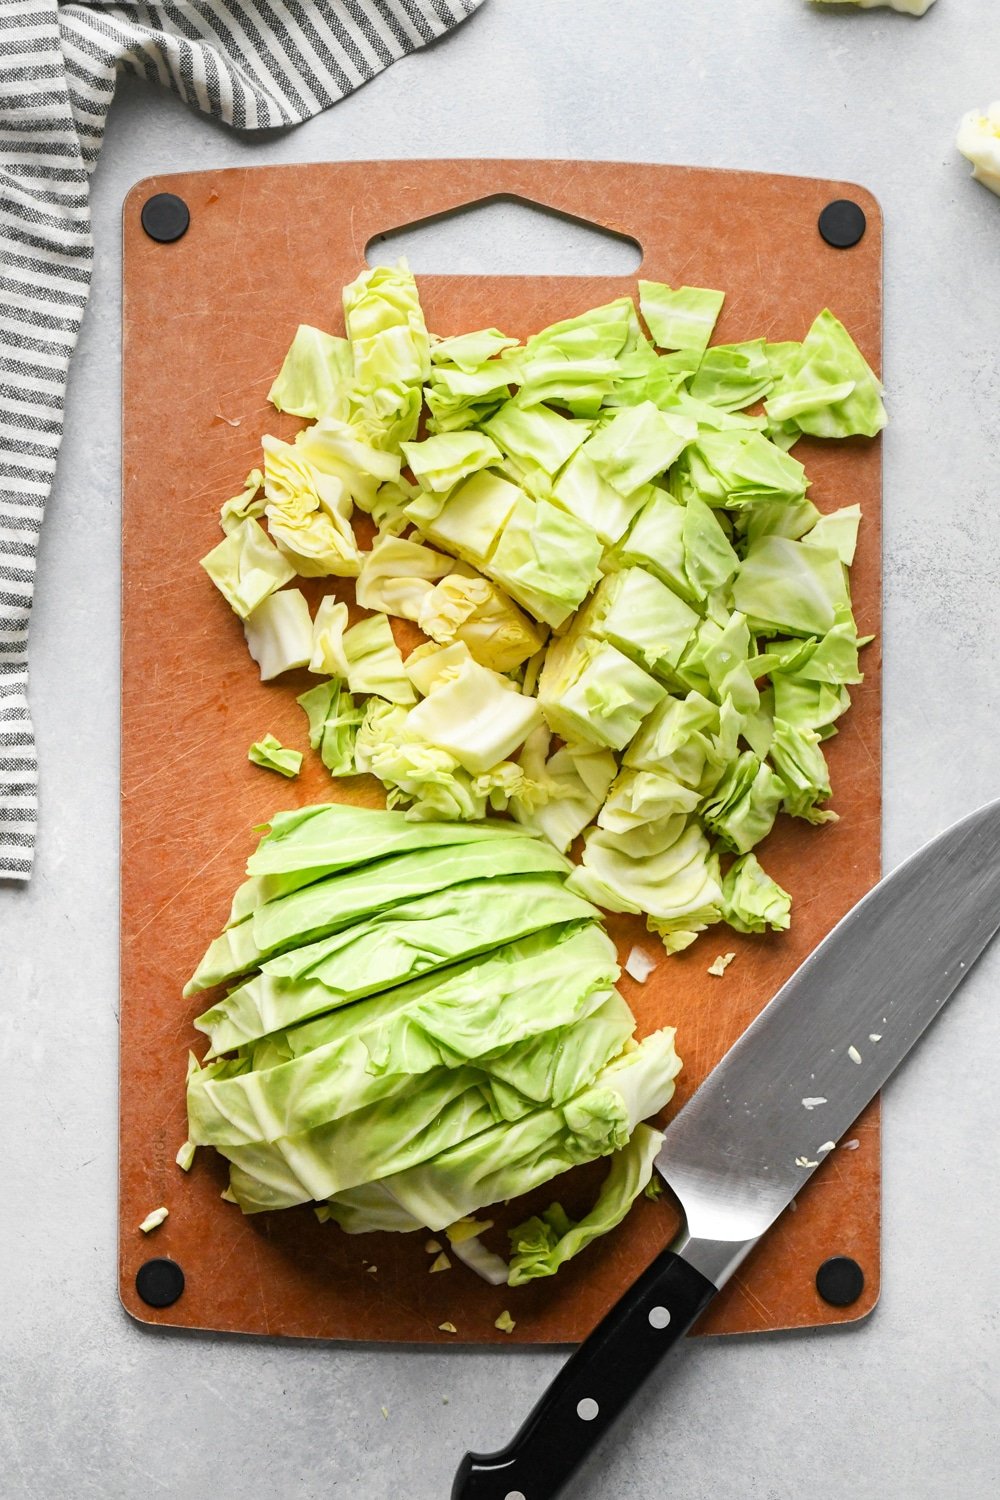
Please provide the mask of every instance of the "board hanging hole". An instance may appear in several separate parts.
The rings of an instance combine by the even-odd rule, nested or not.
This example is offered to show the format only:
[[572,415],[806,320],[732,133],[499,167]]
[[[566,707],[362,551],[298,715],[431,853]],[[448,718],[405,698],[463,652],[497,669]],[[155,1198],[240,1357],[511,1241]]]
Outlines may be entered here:
[[499,194],[375,234],[365,246],[365,259],[370,266],[390,266],[404,258],[416,275],[631,276],[642,266],[642,246],[632,237],[584,218],[570,215],[516,195]]

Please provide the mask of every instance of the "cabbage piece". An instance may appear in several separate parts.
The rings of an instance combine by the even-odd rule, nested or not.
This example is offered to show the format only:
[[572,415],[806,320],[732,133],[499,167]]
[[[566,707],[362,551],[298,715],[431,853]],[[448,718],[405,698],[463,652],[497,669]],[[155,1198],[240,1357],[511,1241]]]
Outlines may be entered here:
[[662,283],[639,280],[640,310],[656,345],[663,349],[690,351],[701,354],[706,350],[725,298],[724,292],[685,286],[675,290]]
[[405,262],[401,261],[396,267],[377,267],[366,270],[342,292],[347,335],[351,343],[356,384],[362,390],[423,384],[430,372],[430,345],[416,284]]
[[666,470],[697,435],[697,425],[688,419],[660,411],[652,402],[647,401],[620,410],[587,441],[584,451],[603,477],[625,497],[632,495]]
[[263,515],[266,502],[259,494],[263,484],[263,473],[259,468],[255,468],[247,475],[243,489],[239,494],[224,502],[220,510],[220,526],[227,536],[238,529],[242,522],[249,518],[258,518]]
[[392,535],[380,534],[374,540],[371,551],[363,554],[356,586],[356,602],[363,608],[417,621],[435,582],[457,569],[454,559],[412,540]]
[[488,823],[470,829],[442,825],[418,829],[393,812],[334,803],[313,805],[292,811],[277,813],[269,820],[268,830],[247,862],[247,873],[253,877],[322,868],[331,871],[360,865],[408,850],[524,837],[521,830],[503,823]]
[[513,459],[530,471],[537,471],[551,479],[579,449],[591,433],[591,424],[568,418],[543,405],[525,407],[514,401],[508,401],[483,423],[483,428],[508,457]]
[[249,516],[232,529],[225,539],[200,560],[200,564],[235,612],[244,620],[275,591],[294,576],[295,570],[281,554],[255,519]]
[[511,672],[540,649],[544,639],[542,632],[496,585],[481,577],[467,577],[452,571],[442,578],[423,598],[418,617],[421,630],[436,642],[448,644],[457,639],[465,645],[476,662],[497,672]]
[[621,566],[641,566],[659,579],[685,600],[692,602],[698,598],[688,578],[685,563],[684,531],[686,507],[664,492],[655,489],[638,514],[627,536],[614,549],[613,562]]
[[[445,347],[460,341],[445,340],[434,352],[430,381],[424,392],[429,414],[428,430],[433,433],[459,431],[486,420],[510,395],[510,386],[514,373],[507,359],[490,357],[476,365],[465,355],[475,353],[474,347],[460,349],[461,361],[448,361],[443,354]],[[503,340],[509,348],[516,342]]]
[[390,622],[384,614],[379,613],[362,620],[343,634],[342,647],[348,684],[352,692],[362,694],[375,694],[393,703],[405,705],[415,702],[413,688],[404,671],[402,658],[392,633]]
[[477,790],[469,773],[448,750],[431,744],[409,729],[407,711],[374,698],[368,703],[355,746],[355,762],[359,771],[374,774],[388,790],[388,806],[407,808],[407,817],[415,820],[432,819],[476,821],[486,816],[486,793]]
[[710,799],[703,805],[700,815],[705,827],[716,835],[724,849],[745,854],[770,832],[786,791],[785,783],[769,765],[751,752],[746,750],[725,772]]
[[526,742],[521,755],[521,765],[529,777],[529,786],[541,788],[544,795],[532,798],[523,791],[513,799],[510,811],[519,822],[542,833],[556,849],[565,852],[598,811],[617,772],[617,765],[610,751],[589,745],[566,744],[547,758],[551,737],[544,727],[535,731]]
[[826,4],[852,4],[860,8],[868,8],[887,7],[899,12],[919,17],[925,14],[935,0],[813,0],[813,3]]
[[245,1214],[284,1208],[313,1200],[321,1200],[417,1164],[495,1124],[488,1082],[472,1069],[441,1069],[427,1075],[406,1099],[404,1110],[398,1097],[384,1098],[313,1130],[267,1143],[263,1142],[217,1147],[231,1163],[230,1184],[235,1199]]
[[239,1056],[246,1071],[223,1077],[208,1069],[192,1072],[188,1080],[189,1136],[197,1144],[238,1144],[299,1134],[413,1086],[415,1080],[441,1066],[459,1067],[476,1060],[488,1068],[494,1053],[543,1032],[569,1025],[577,1018],[589,995],[607,988],[619,974],[612,943],[597,925],[573,925],[545,930],[439,973],[432,973],[248,1045]]
[[261,680],[267,681],[287,671],[306,666],[311,658],[313,642],[313,627],[305,596],[298,590],[285,590],[269,595],[244,621],[244,632],[250,654],[259,667]]
[[696,442],[689,445],[671,476],[672,488],[681,500],[695,494],[708,505],[736,509],[765,500],[784,499],[798,502],[805,494],[807,483],[804,466],[757,431],[735,428],[701,432]]
[[589,904],[565,889],[562,871],[480,878],[414,897],[340,931],[261,962],[261,973],[231,992],[195,1020],[195,1026],[210,1038],[212,1057],[302,1021],[551,926],[594,919],[600,914]]
[[768,534],[749,548],[732,586],[733,601],[736,609],[747,616],[753,628],[803,635],[824,635],[833,628],[837,609],[848,609],[850,604],[845,569],[836,551]]
[[[318,476],[320,497],[327,506],[348,515],[351,503],[370,513],[374,505],[380,485],[400,483],[401,461],[398,453],[388,452],[367,437],[363,428],[333,417],[325,417],[297,433],[294,448],[297,457],[310,471],[315,482]],[[385,434],[379,434],[379,442],[385,441]]]
[[578,519],[545,500],[535,502],[522,494],[507,518],[492,556],[484,570],[533,616],[558,630],[586,596],[599,578],[601,545],[595,534]]
[[378,533],[376,538],[399,537],[409,528],[411,523],[404,507],[419,495],[419,490],[404,479],[397,482],[389,481],[380,485],[373,496],[366,497],[367,505],[359,508],[367,508]]
[[768,358],[766,340],[760,339],[735,344],[714,346],[706,350],[698,369],[688,383],[688,391],[696,399],[729,411],[749,406],[766,395],[774,383],[771,365]]
[[630,297],[622,297],[577,316],[559,321],[541,330],[526,341],[524,352],[530,356],[553,356],[571,363],[596,359],[614,360],[633,336],[636,328],[634,306]]
[[754,853],[748,853],[733,861],[722,882],[722,907],[724,920],[737,931],[747,933],[762,933],[769,928],[775,931],[787,930],[790,924],[791,897],[763,869]]
[[575,628],[549,648],[538,686],[539,705],[549,727],[567,741],[583,741],[620,750],[631,740],[643,718],[665,697],[666,689],[610,643],[588,637]]
[[299,446],[265,435],[263,439],[265,510],[273,540],[302,576],[355,576],[360,566],[360,556],[350,520],[352,499],[337,479],[318,472],[306,461]]
[[794,423],[802,432],[823,438],[840,438],[858,434],[873,437],[884,427],[887,419],[881,397],[882,386],[845,328],[827,308],[815,319],[795,358],[764,406],[772,424]]
[[674,932],[691,934],[720,919],[721,888],[718,861],[699,825],[680,814],[652,823],[648,823],[620,835],[595,827],[586,832],[582,864],[573,870],[568,882],[571,889],[610,911],[646,912],[650,927],[662,936]]
[[700,690],[720,703],[728,699],[739,713],[755,713],[761,699],[750,664],[751,638],[745,617],[737,612],[727,617],[724,626],[709,618],[701,621],[690,647],[677,669],[677,675],[684,684],[695,690]]
[[500,462],[502,454],[490,437],[474,430],[433,435],[419,442],[406,442],[401,445],[407,464],[421,486],[434,493],[444,493],[451,490],[458,482],[476,472]]
[[699,622],[699,616],[673,592],[651,574],[638,567],[629,567],[603,579],[579,619],[579,627],[587,634],[606,640],[653,675],[669,675],[683,655]]
[[[284,949],[316,940],[402,902],[467,881],[519,873],[568,870],[568,864],[544,841],[528,836],[517,825],[497,823],[505,837],[477,839],[477,825],[406,822],[399,814],[389,814],[411,836],[410,852],[391,853],[367,866],[330,874],[327,867],[312,867],[305,873],[309,883],[274,895],[250,881],[234,903],[234,921],[212,942],[184,991],[186,997],[247,972]],[[448,860],[440,859],[441,829],[454,835]],[[242,903],[266,896],[244,914]]]
[[522,350],[512,351],[504,357],[521,389],[517,398],[524,406],[552,401],[579,416],[596,416],[602,400],[611,390],[617,377],[616,357],[630,338],[634,325],[634,310],[630,297],[621,299],[552,325],[529,338]]
[[985,111],[973,110],[962,117],[956,142],[957,148],[973,166],[973,177],[995,193],[1000,194],[1000,101],[996,101]]
[[[381,387],[373,391],[359,391],[353,387],[349,391],[349,401],[345,403],[344,418],[360,440],[393,459],[398,455],[400,445],[416,437],[422,408],[422,393],[419,386],[400,388]],[[339,415],[335,407],[328,415],[335,418]],[[322,415],[320,423],[328,418]],[[384,468],[390,468],[387,460]]]
[[622,1222],[635,1199],[643,1192],[651,1178],[655,1159],[664,1138],[661,1132],[640,1123],[635,1128],[627,1144],[612,1155],[610,1168],[591,1211],[577,1223],[570,1221],[558,1203],[508,1231],[512,1254],[508,1279],[511,1286],[518,1286],[538,1278],[554,1275],[564,1263]]
[[625,768],[667,775],[685,786],[700,789],[712,751],[712,734],[719,728],[719,708],[697,691],[691,691],[684,698],[669,696],[645,719],[622,760]]
[[407,732],[421,737],[429,744],[447,750],[467,770],[473,773],[484,772],[509,756],[542,720],[536,701],[501,684],[496,675],[472,660],[463,665],[454,679],[440,686],[413,709],[407,719]]
[[282,746],[280,741],[272,734],[267,734],[261,740],[251,744],[248,751],[248,760],[254,764],[273,771],[289,779],[297,777],[301,769],[303,757],[301,752]]
[[473,373],[489,360],[509,349],[518,345],[518,340],[508,337],[496,328],[488,328],[437,340],[432,337],[431,352],[432,366],[449,363],[468,373]]
[[268,400],[279,410],[314,419],[333,409],[343,388],[351,382],[353,375],[353,363],[349,341],[329,334],[309,325],[299,325],[280,370],[268,393]]
[[837,816],[832,810],[820,810],[816,804],[829,800],[831,794],[829,775],[818,732],[811,728],[794,726],[775,716],[769,756],[785,787],[782,807],[789,815],[817,824],[836,820]]
[[598,1072],[632,1043],[636,1022],[628,1005],[615,989],[597,988],[585,998],[575,1021],[562,1028],[547,1030],[526,1039],[478,1063],[489,1072],[494,1104],[501,1117],[512,1121],[524,1115],[526,1101],[541,1105],[563,1103],[593,1080]]
[[348,605],[332,596],[327,596],[320,603],[313,621],[312,653],[308,664],[311,671],[325,675],[346,677],[348,666],[344,651],[343,640],[348,624]]
[[612,784],[606,801],[597,818],[598,826],[612,833],[623,834],[644,824],[658,821],[676,814],[691,814],[702,800],[700,792],[684,785],[671,776],[657,771],[643,771],[624,769]]
[[801,537],[805,544],[835,551],[844,565],[849,568],[854,560],[861,515],[860,505],[854,504],[819,516],[814,525]]
[[696,495],[691,494],[685,505],[681,522],[681,537],[683,548],[683,568],[687,583],[687,595],[699,601],[703,600],[711,593],[727,584],[738,570],[739,560],[715,512]]
[[456,640],[445,646],[432,641],[428,641],[411,652],[405,663],[404,669],[418,693],[425,697],[447,682],[454,680],[465,665],[473,660],[470,650],[464,641]]
[[520,488],[490,471],[480,471],[459,485],[445,497],[423,495],[405,508],[414,525],[428,538],[475,565],[482,566],[492,555],[508,519],[524,496]]
[[748,547],[765,535],[772,534],[799,540],[813,529],[821,518],[818,508],[808,498],[794,502],[783,500],[758,502],[737,514],[735,528]]
[[[435,1232],[486,1205],[526,1193],[570,1167],[606,1155],[624,1146],[641,1119],[661,1108],[673,1094],[677,1064],[672,1030],[666,1029],[648,1036],[635,1050],[607,1066],[588,1087],[559,1108],[538,1110],[510,1124],[498,1125],[419,1166],[382,1180],[382,1192],[411,1218]],[[352,1233],[362,1227],[332,1199],[332,1216]]]
[[585,448],[581,448],[570,460],[551,485],[550,499],[591,529],[605,546],[612,545],[618,542],[635,516],[655,491],[644,487],[625,497],[605,478]]
[[363,710],[355,702],[338,678],[334,677],[298,697],[297,701],[307,715],[309,726],[309,740],[311,748],[319,751],[322,762],[334,777],[355,775],[354,746],[358,730],[363,718]]

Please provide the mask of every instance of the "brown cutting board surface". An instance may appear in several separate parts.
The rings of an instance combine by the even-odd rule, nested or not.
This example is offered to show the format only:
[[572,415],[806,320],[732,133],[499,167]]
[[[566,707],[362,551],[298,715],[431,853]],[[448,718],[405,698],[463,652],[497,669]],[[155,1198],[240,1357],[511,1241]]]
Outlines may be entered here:
[[[870,194],[848,183],[623,163],[422,161],[284,166],[174,175],[137,184],[124,206],[124,411],[120,1289],[127,1311],[148,1323],[289,1336],[447,1343],[439,1323],[454,1322],[459,1342],[559,1342],[580,1340],[675,1231],[671,1202],[640,1200],[624,1225],[550,1279],[515,1290],[491,1288],[461,1267],[430,1277],[421,1236],[346,1236],[305,1209],[247,1218],[218,1197],[226,1181],[223,1161],[203,1150],[186,1176],[173,1163],[185,1134],[184,1071],[199,1002],[181,1000],[182,984],[223,922],[259,825],[276,809],[345,796],[307,749],[304,717],[293,700],[308,679],[260,684],[236,618],[196,563],[219,538],[217,510],[256,462],[264,431],[290,437],[299,424],[268,407],[265,394],[300,321],[343,332],[339,290],[364,267],[365,246],[376,233],[495,194],[514,194],[633,235],[643,248],[642,277],[726,289],[717,339],[798,339],[827,304],[843,319],[877,370],[881,351],[881,220]],[[751,939],[712,928],[685,954],[661,963],[645,985],[620,981],[643,1032],[674,1023],[684,1064],[675,1110],[821,937],[878,878],[880,861],[880,693],[878,642],[865,652],[866,681],[828,751],[839,823],[816,830],[785,818],[760,851],[765,865],[795,896],[791,933]],[[747,1332],[852,1321],[875,1305],[879,1278],[879,1131],[877,1102],[852,1131],[859,1148],[835,1151],[701,1322],[700,1332]],[[492,324],[520,337],[636,288],[634,277],[419,277],[429,327],[442,336]],[[804,440],[797,448],[821,510],[859,500],[864,516],[852,587],[861,631],[880,630],[880,443],[860,440],[826,445]],[[828,1307],[814,1289],[816,1267],[833,1254],[855,1256],[867,1276],[863,1298],[848,1310]],[[175,1306],[157,1312],[136,1296],[135,1272],[149,1256],[172,1256],[185,1270],[186,1290]],[[830,199],[847,196],[863,204],[869,229],[857,248],[837,252],[817,235],[817,214]],[[143,202],[162,190],[180,194],[192,211],[188,234],[169,246],[149,240],[139,224]],[[247,764],[247,746],[267,731],[308,752],[303,776],[290,784]],[[582,1212],[603,1168],[572,1173],[558,1189],[569,1213]],[[623,959],[634,940],[657,951],[638,918],[610,919]],[[170,1208],[169,1221],[147,1239],[136,1226],[158,1204]],[[721,980],[705,973],[713,957],[730,949],[737,958]],[[350,798],[378,805],[378,787],[348,782]],[[512,1337],[492,1327],[503,1307],[517,1319]],[[554,1195],[546,1188],[527,1201],[540,1208]]]

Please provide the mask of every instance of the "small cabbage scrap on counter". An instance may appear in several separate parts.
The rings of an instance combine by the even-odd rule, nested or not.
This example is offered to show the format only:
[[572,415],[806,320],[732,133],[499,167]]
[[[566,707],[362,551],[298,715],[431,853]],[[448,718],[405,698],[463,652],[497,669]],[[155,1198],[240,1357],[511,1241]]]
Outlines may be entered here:
[[[648,1184],[662,1134],[643,1122],[669,1102],[680,1065],[670,1027],[635,1041],[636,1020],[615,985],[621,970],[596,908],[569,888],[570,864],[546,839],[511,822],[411,821],[400,813],[329,804],[277,814],[251,857],[225,931],[211,944],[185,992],[188,996],[236,979],[194,1023],[211,1043],[203,1064],[191,1057],[187,1085],[190,1148],[211,1146],[231,1163],[227,1198],[249,1214],[309,1203],[348,1232],[445,1230],[455,1256],[495,1284],[544,1277],[619,1223]],[[572,1167],[604,1157],[610,1167],[591,1212],[573,1226],[558,1207],[510,1231],[513,1254],[509,1264],[481,1241],[475,1210],[538,1188]]]
[[840,5],[849,4],[859,8],[890,8],[898,12],[920,17],[925,14],[935,2],[935,0],[813,0],[813,3],[828,5]]
[[[724,292],[639,281],[639,311],[628,296],[543,328],[521,342],[492,327],[440,338],[428,333],[414,279],[404,265],[366,271],[343,291],[346,338],[300,326],[269,395],[274,406],[307,422],[291,443],[265,436],[262,463],[222,510],[223,540],[202,563],[240,618],[263,680],[305,667],[322,680],[300,696],[311,745],[335,778],[372,774],[407,820],[477,820],[503,812],[565,853],[581,838],[569,888],[607,911],[641,913],[672,954],[717,923],[754,933],[788,928],[791,899],[751,854],[782,814],[816,825],[835,819],[824,749],[862,676],[849,581],[861,515],[856,503],[822,514],[810,499],[808,473],[793,451],[799,439],[874,438],[886,421],[880,383],[844,325],[823,309],[800,341],[711,343]],[[351,579],[352,605],[329,593],[312,614],[293,577]],[[370,516],[375,536],[363,549],[353,526],[357,511]]]
[[961,121],[956,144],[958,149],[973,166],[973,177],[996,194],[1000,195],[1000,101],[995,101],[986,111],[974,110],[966,114]]

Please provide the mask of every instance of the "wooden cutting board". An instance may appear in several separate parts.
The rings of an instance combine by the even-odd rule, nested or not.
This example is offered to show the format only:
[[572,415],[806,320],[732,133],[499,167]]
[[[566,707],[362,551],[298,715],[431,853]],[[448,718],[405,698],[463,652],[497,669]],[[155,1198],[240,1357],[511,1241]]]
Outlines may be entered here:
[[[286,783],[247,764],[247,745],[268,731],[306,750],[305,721],[294,699],[307,680],[260,684],[238,621],[196,563],[218,539],[217,510],[257,461],[263,432],[290,437],[300,424],[270,409],[265,394],[300,321],[342,333],[340,289],[363,269],[365,247],[374,234],[496,194],[513,194],[631,235],[643,246],[642,277],[726,289],[717,338],[798,339],[827,304],[846,323],[875,369],[881,353],[881,220],[875,200],[851,184],[764,175],[621,163],[422,161],[313,164],[183,174],[139,182],[124,203],[124,288],[120,1292],[127,1311],[148,1322],[253,1334],[447,1343],[439,1323],[453,1322],[459,1342],[578,1341],[673,1234],[677,1217],[668,1199],[639,1201],[625,1225],[550,1279],[515,1290],[490,1288],[461,1267],[430,1277],[421,1236],[346,1236],[305,1209],[248,1218],[220,1200],[226,1167],[204,1150],[187,1176],[173,1162],[185,1134],[184,1072],[199,1002],[181,1000],[182,984],[223,922],[259,825],[276,809],[343,796],[313,756],[299,781]],[[746,939],[717,927],[639,986],[624,975],[621,987],[645,1031],[674,1023],[684,1063],[676,1109],[821,937],[878,878],[880,859],[880,733],[879,644],[865,651],[866,680],[828,753],[840,823],[816,830],[784,818],[761,851],[765,865],[795,896],[790,933]],[[879,1131],[877,1102],[853,1131],[858,1149],[835,1151],[701,1322],[699,1332],[744,1332],[848,1322],[873,1308],[879,1283]],[[637,289],[633,277],[421,276],[420,289],[429,327],[443,336],[491,324],[522,338],[550,322]],[[880,631],[880,443],[861,440],[826,445],[804,439],[797,448],[821,510],[860,501],[864,517],[852,585],[861,632]],[[863,1296],[847,1310],[829,1307],[814,1289],[816,1268],[832,1255],[854,1256],[867,1278]],[[136,1295],[135,1273],[150,1256],[169,1256],[183,1268],[187,1286],[175,1305],[157,1312]],[[856,249],[835,251],[816,232],[820,209],[841,196],[862,204],[869,228]],[[142,204],[161,191],[179,195],[190,208],[190,229],[177,243],[157,244],[140,227]],[[585,1168],[558,1187],[568,1212],[582,1212],[604,1168]],[[655,949],[638,918],[609,921],[623,958],[635,940]],[[158,1204],[170,1208],[168,1223],[147,1238],[136,1226]],[[705,971],[722,950],[737,956],[721,980]],[[350,781],[347,795],[377,805],[379,789]],[[517,1319],[512,1337],[492,1327],[504,1307]],[[545,1188],[528,1202],[540,1208],[554,1196]]]

